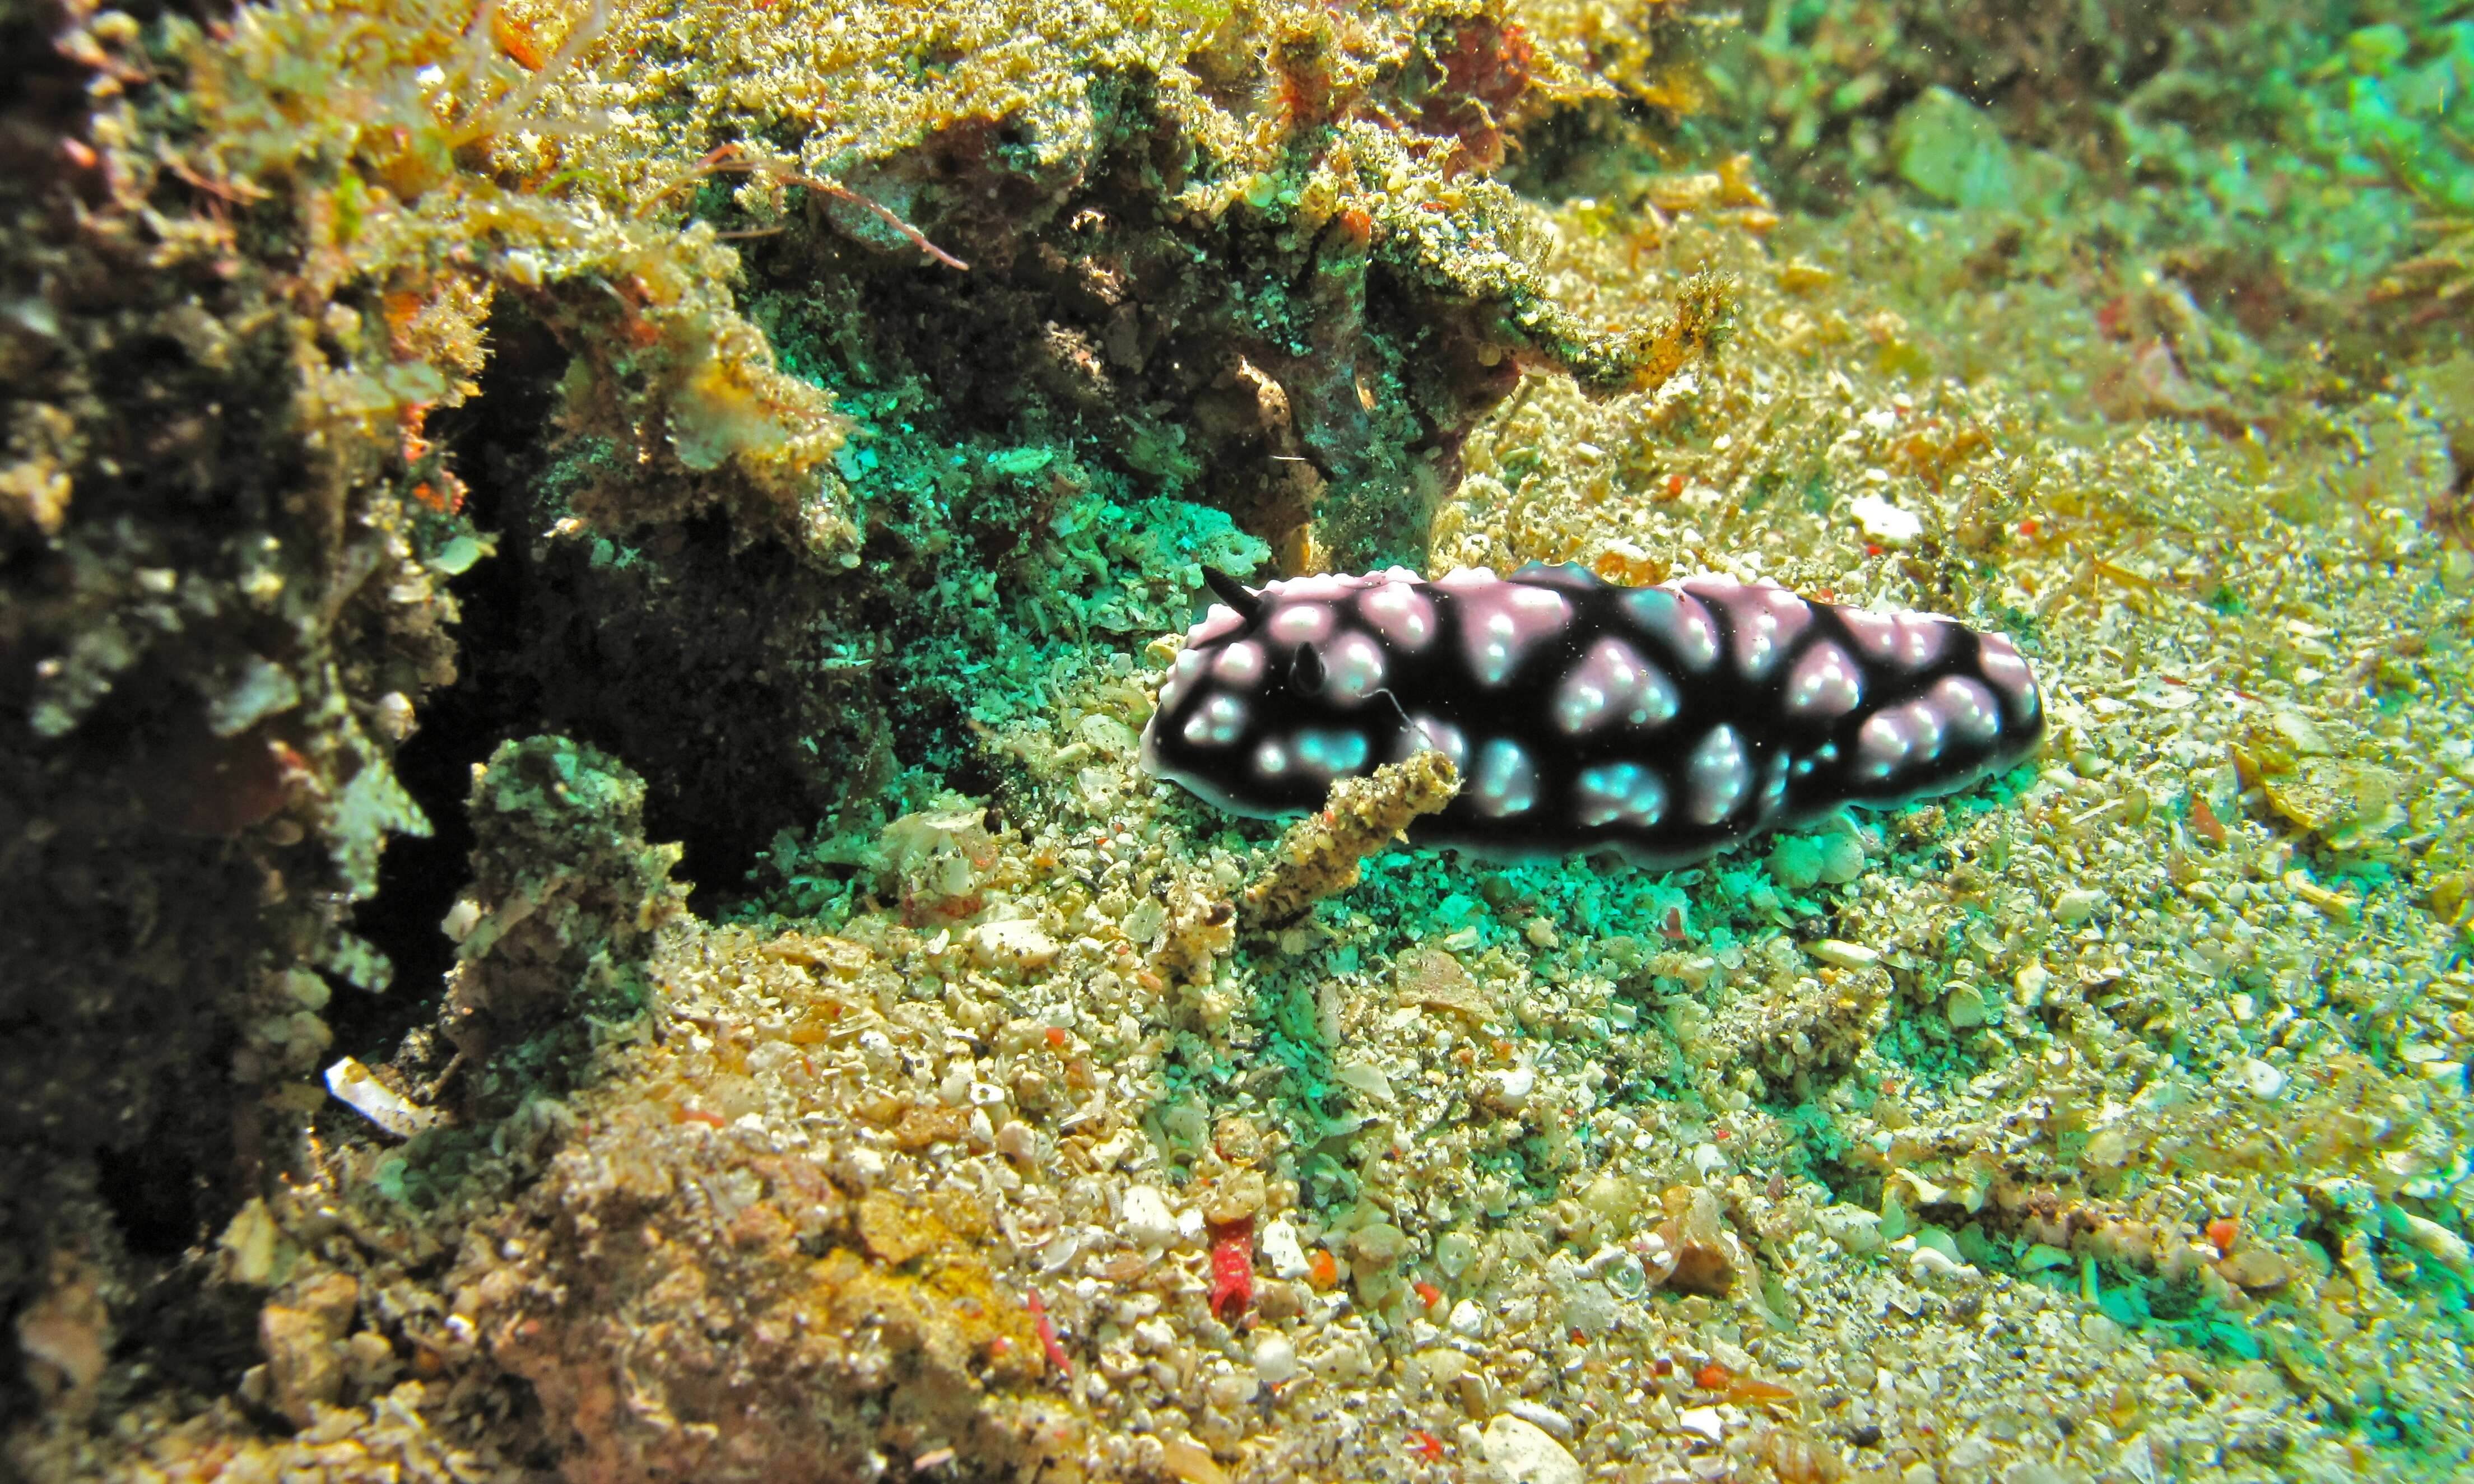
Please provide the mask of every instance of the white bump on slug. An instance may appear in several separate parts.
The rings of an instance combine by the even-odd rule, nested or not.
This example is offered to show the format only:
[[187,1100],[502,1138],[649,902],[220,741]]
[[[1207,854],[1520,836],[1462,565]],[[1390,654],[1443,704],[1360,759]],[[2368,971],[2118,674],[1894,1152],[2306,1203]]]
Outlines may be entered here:
[[1340,705],[1356,705],[1383,686],[1386,672],[1385,659],[1381,646],[1366,633],[1346,632],[1322,651],[1326,675],[1322,696]]
[[1686,816],[1699,825],[1714,825],[1734,811],[1750,791],[1753,771],[1741,739],[1734,727],[1722,725],[1712,729],[1694,749],[1686,763],[1685,784]]
[[1719,645],[1714,620],[1699,599],[1669,587],[1653,587],[1629,591],[1621,600],[1629,618],[1643,630],[1661,639],[1687,669],[1705,670],[1716,662]]
[[2001,733],[2001,721],[1999,703],[1989,689],[1980,682],[1961,676],[1944,676],[1928,692],[1928,698],[1953,733],[1965,741],[1978,743],[1992,741]]
[[1275,642],[1286,645],[1318,644],[1330,634],[1334,621],[1332,610],[1326,604],[1312,602],[1292,603],[1284,602],[1274,610],[1266,625],[1266,634]]
[[1527,753],[1516,742],[1506,738],[1490,739],[1480,749],[1474,779],[1473,803],[1480,812],[1495,818],[1525,812],[1536,804],[1538,786],[1537,768]]
[[1220,681],[1232,686],[1250,687],[1259,682],[1265,670],[1266,655],[1262,645],[1251,641],[1238,641],[1221,649],[1212,663],[1212,675]]
[[1328,778],[1352,773],[1364,767],[1369,756],[1369,744],[1365,736],[1358,732],[1309,729],[1299,732],[1295,740],[1294,758],[1299,769]]
[[1532,646],[1561,629],[1571,616],[1571,606],[1564,595],[1543,588],[1500,582],[1483,586],[1467,586],[1458,594],[1459,615],[1469,667],[1481,685],[1500,686]]
[[1580,824],[1594,827],[1618,822],[1644,829],[1654,827],[1663,815],[1668,792],[1663,782],[1652,769],[1638,764],[1618,763],[1583,769],[1575,783],[1575,814]]
[[1236,741],[1242,735],[1246,722],[1246,706],[1236,697],[1224,693],[1212,696],[1189,718],[1181,731],[1187,742],[1199,745],[1225,745]]
[[1811,645],[1798,659],[1786,679],[1784,704],[1789,716],[1828,718],[1843,715],[1859,705],[1862,693],[1861,675],[1856,663],[1840,645],[1824,640]]
[[1406,653],[1418,653],[1431,641],[1437,628],[1433,602],[1409,581],[1395,578],[1366,593],[1358,600],[1359,613],[1394,645]]
[[1426,744],[1441,752],[1452,762],[1456,769],[1465,772],[1467,766],[1467,746],[1465,733],[1457,726],[1430,715],[1420,714],[1412,718],[1413,733]]

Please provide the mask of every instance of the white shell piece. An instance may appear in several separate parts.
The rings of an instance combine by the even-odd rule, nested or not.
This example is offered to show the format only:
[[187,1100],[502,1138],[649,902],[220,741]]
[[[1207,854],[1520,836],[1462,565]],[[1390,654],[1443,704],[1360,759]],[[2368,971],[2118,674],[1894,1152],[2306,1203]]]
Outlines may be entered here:
[[365,1065],[347,1056],[327,1068],[323,1078],[331,1094],[359,1112],[383,1131],[397,1138],[409,1139],[434,1126],[439,1121],[436,1111],[411,1103],[376,1079]]

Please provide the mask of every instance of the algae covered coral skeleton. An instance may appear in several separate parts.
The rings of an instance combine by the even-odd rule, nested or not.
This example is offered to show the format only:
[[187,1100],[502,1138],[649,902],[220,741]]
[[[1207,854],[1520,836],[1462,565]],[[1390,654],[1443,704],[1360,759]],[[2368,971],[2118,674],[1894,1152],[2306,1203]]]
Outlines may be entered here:
[[1475,567],[1425,583],[1400,568],[1369,576],[1309,575],[1252,590],[1214,573],[1219,602],[1190,631],[1142,741],[1145,766],[1231,812],[1273,817],[1315,809],[1331,783],[1430,749],[1444,753],[1468,781],[1457,799],[1410,827],[1414,840],[1508,861],[1604,853],[1655,868],[1685,864],[1774,828],[1856,803],[1884,807],[1962,788],[2024,759],[2042,738],[2046,717],[2030,669],[2007,640],[1924,613],[1883,614],[1802,598],[1778,586],[1706,575],[1644,589],[1612,586],[1579,568],[1531,564],[1506,578]]

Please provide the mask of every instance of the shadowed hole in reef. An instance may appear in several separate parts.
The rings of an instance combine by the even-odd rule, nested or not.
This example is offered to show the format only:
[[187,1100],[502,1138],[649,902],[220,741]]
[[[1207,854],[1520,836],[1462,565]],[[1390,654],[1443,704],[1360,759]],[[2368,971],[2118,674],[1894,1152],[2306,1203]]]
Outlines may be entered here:
[[[468,880],[473,837],[466,808],[473,769],[502,741],[538,730],[538,690],[518,664],[522,619],[521,571],[502,533],[498,555],[477,562],[449,584],[459,607],[456,681],[422,703],[416,729],[395,755],[397,776],[433,826],[429,838],[394,837],[379,861],[377,892],[356,906],[351,928],[388,957],[396,974],[386,993],[371,995],[339,984],[326,1012],[338,1052],[379,1060],[392,1057],[407,1032],[435,1018],[454,947],[439,926]],[[545,330],[504,314],[492,319],[493,350],[478,394],[462,407],[441,413],[432,430],[468,484],[466,513],[481,532],[505,533],[514,480],[529,476],[534,448],[546,440],[554,405],[552,389],[565,358]]]

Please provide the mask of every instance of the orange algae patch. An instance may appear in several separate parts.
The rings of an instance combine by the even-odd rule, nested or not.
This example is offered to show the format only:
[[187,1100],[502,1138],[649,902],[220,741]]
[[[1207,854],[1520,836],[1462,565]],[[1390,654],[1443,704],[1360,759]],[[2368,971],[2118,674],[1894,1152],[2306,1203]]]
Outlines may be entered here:
[[1741,1405],[1791,1405],[1799,1399],[1790,1388],[1777,1383],[1747,1376],[1737,1376],[1730,1379],[1723,1388],[1727,1400]]

